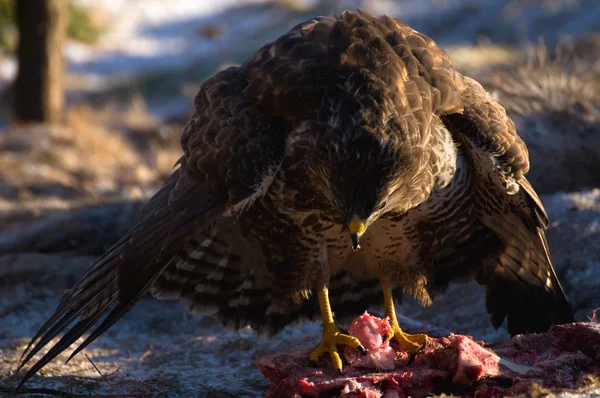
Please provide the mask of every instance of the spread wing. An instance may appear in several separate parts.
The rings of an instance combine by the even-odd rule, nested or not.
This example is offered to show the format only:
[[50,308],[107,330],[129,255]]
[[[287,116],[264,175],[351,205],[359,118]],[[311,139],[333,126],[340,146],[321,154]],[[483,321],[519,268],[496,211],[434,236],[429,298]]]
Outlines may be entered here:
[[45,365],[93,327],[97,326],[85,341],[72,353],[71,358],[116,322],[138,301],[194,232],[208,228],[219,218],[237,216],[266,191],[278,170],[284,157],[289,123],[281,118],[265,114],[243,96],[242,92],[249,85],[237,68],[231,68],[217,74],[203,83],[195,102],[195,115],[182,132],[183,156],[178,163],[178,167],[149,203],[140,222],[93,264],[80,281],[63,296],[57,309],[31,340],[23,355],[19,369],[61,332],[67,332],[26,374],[21,385]]
[[474,176],[474,212],[486,230],[481,234],[492,232],[499,241],[498,250],[487,249],[491,254],[484,257],[477,280],[487,286],[486,304],[494,326],[499,327],[506,317],[510,334],[545,331],[552,323],[565,323],[573,321],[572,312],[553,268],[544,232],[548,224],[548,219],[540,199],[524,176],[529,168],[528,152],[524,143],[517,134],[515,127],[503,108],[474,80],[457,74],[465,111],[444,116],[443,121],[470,158]]

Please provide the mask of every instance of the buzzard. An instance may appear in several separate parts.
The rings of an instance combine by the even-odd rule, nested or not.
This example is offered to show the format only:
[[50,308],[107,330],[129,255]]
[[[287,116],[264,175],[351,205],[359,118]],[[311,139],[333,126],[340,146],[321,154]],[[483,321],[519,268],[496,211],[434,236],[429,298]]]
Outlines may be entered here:
[[138,224],[96,261],[79,282],[65,293],[56,311],[34,336],[22,356],[21,367],[61,332],[66,332],[26,374],[22,383],[88,331],[93,330],[72,354],[76,355],[128,312],[149,291],[159,299],[179,299],[191,312],[211,315],[233,330],[249,325],[259,332],[274,333],[296,320],[322,318],[323,339],[310,355],[312,361],[328,353],[336,369],[343,367],[336,346],[340,344],[363,350],[357,339],[342,333],[335,323],[333,309],[338,321],[353,317],[375,302],[382,302],[394,330],[388,337],[396,339],[404,349],[415,352],[428,340],[425,335],[409,335],[400,330],[393,301],[407,293],[426,305],[452,281],[476,280],[487,287],[486,301],[492,324],[498,328],[506,318],[510,333],[540,332],[554,323],[572,322],[572,313],[553,268],[544,232],[549,222],[541,202],[525,176],[529,168],[528,151],[505,112],[477,82],[455,71],[447,54],[429,38],[396,19],[359,10],[334,17],[316,17],[298,25],[238,67],[227,68],[204,81],[195,100],[195,113],[182,132],[181,143],[184,153],[171,176],[149,202]]

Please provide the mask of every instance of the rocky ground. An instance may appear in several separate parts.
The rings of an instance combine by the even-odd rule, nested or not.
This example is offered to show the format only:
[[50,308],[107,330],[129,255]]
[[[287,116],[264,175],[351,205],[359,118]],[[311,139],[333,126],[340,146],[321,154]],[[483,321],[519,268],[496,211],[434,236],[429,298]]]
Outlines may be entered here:
[[[142,103],[134,102],[130,110],[100,110],[83,107],[71,108],[65,127],[10,129],[0,132],[0,397],[9,396],[19,377],[14,374],[19,357],[30,337],[52,312],[64,290],[70,287],[101,252],[133,225],[145,200],[168,174],[179,153],[177,144],[181,120],[163,122],[147,114]],[[600,188],[600,149],[600,37],[589,34],[564,43],[555,51],[553,46],[518,47],[494,30],[489,34],[512,44],[455,45],[459,41],[448,39],[448,22],[436,17],[420,30],[445,43],[457,68],[479,79],[507,109],[530,148],[532,170],[528,177],[541,194],[551,221],[548,238],[556,268],[579,321],[586,321],[600,305]],[[254,364],[260,356],[282,350],[311,347],[320,339],[320,325],[308,324],[288,328],[272,339],[258,337],[250,330],[230,333],[208,318],[188,315],[178,302],[162,302],[146,297],[123,319],[94,344],[64,366],[65,353],[50,364],[25,386],[34,395],[93,396],[140,396],[225,397],[262,396],[268,385]],[[409,331],[427,323],[438,335],[451,332],[468,334],[493,344],[509,337],[503,329],[494,330],[486,317],[482,287],[472,284],[454,286],[430,308],[422,308],[409,299],[398,309]],[[541,21],[557,19],[556,7],[575,22],[558,24],[581,34],[582,24],[593,30],[594,20],[583,12],[593,1],[522,1],[543,37],[549,30]],[[457,35],[487,24],[479,15],[475,26],[465,17],[455,19]],[[282,26],[282,16],[263,27],[271,33]],[[600,394],[599,385],[592,384],[577,394]],[[491,16],[500,2],[493,1],[481,7]],[[501,12],[514,12],[519,2],[508,1]],[[416,9],[410,16],[418,25],[425,22]],[[267,6],[252,5],[242,10],[265,10]],[[580,11],[575,12],[566,3],[578,5]],[[379,13],[384,2],[374,2]],[[539,13],[530,10],[540,3]]]

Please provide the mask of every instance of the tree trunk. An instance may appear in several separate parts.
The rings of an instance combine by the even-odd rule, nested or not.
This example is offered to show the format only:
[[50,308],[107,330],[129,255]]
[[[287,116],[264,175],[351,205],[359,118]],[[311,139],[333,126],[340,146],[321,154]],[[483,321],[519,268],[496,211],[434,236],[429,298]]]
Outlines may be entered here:
[[63,84],[63,69],[64,65],[62,48],[66,33],[68,6],[68,0],[15,0],[16,19],[19,35],[19,41],[17,54],[19,67],[14,89],[14,110],[16,121],[21,122],[38,122],[59,123],[62,118],[64,101]]

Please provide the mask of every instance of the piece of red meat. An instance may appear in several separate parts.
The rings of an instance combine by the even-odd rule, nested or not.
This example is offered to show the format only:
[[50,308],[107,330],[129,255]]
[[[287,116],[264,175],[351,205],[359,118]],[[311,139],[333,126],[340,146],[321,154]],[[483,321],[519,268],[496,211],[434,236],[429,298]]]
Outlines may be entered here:
[[355,319],[348,329],[349,334],[358,338],[363,346],[366,350],[366,354],[362,355],[349,347],[345,347],[344,351],[344,355],[348,363],[354,367],[360,367],[381,370],[391,370],[396,367],[395,362],[397,350],[391,347],[389,340],[384,340],[383,336],[391,334],[392,330],[387,318],[383,319],[372,316],[366,312]]
[[387,398],[413,396],[421,396],[431,392],[492,397],[526,393],[534,383],[549,388],[576,388],[582,385],[586,374],[600,374],[600,324],[593,322],[555,326],[549,332],[542,334],[520,335],[493,347],[475,341],[469,336],[455,335],[430,339],[426,346],[409,365],[409,355],[398,348],[394,343],[385,342],[382,337],[390,331],[388,321],[365,313],[357,318],[349,328],[349,333],[357,337],[368,351],[364,358],[348,349],[344,351],[347,362],[341,375],[331,367],[328,358],[322,359],[317,366],[309,362],[307,350],[280,353],[261,358],[258,363],[260,370],[272,382],[266,397],[315,397],[324,395],[334,397],[382,397]]

